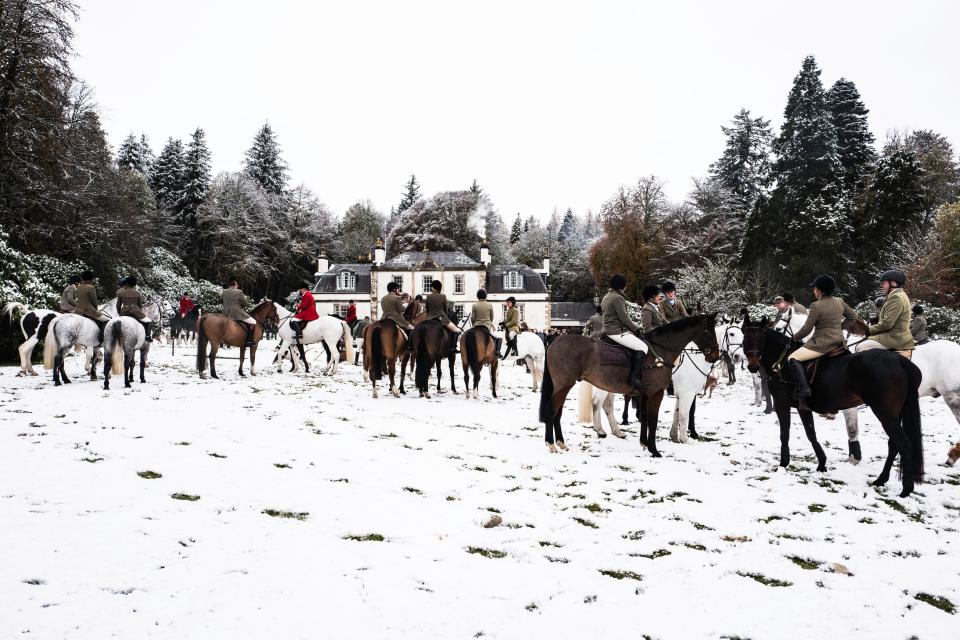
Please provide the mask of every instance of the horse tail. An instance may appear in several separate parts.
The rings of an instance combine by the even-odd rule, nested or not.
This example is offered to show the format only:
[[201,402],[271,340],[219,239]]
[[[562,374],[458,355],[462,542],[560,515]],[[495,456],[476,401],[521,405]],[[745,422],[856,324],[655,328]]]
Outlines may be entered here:
[[381,378],[384,367],[384,361],[381,330],[383,326],[372,326],[370,333],[370,347],[372,367],[371,370],[371,378],[376,381]]
[[416,361],[415,382],[418,389],[422,391],[426,389],[429,385],[429,377],[431,373],[431,364],[426,337],[427,328],[426,325],[419,335],[414,330],[411,335],[411,340],[416,334],[418,337],[416,348]]
[[118,320],[112,325],[110,338],[111,342],[111,370],[114,375],[119,375],[124,372],[124,351],[122,329],[122,321]]
[[595,392],[592,384],[583,379],[579,384],[578,391],[578,418],[580,422],[587,423],[592,423],[593,419],[593,404]]
[[352,363],[354,359],[354,352],[352,332],[349,326],[345,321],[341,321],[343,332],[343,336],[346,360],[348,363]]
[[554,391],[554,384],[549,369],[548,360],[544,358],[543,376],[541,383],[541,394],[539,415],[542,422],[549,426],[553,423],[554,417],[554,411],[552,405],[552,398]]
[[48,324],[47,329],[47,333],[44,337],[43,365],[46,370],[53,370],[55,359],[58,347],[55,326],[56,316]]
[[7,317],[8,323],[8,331],[12,333],[13,325],[13,312],[18,309],[21,311],[21,317],[30,311],[28,307],[22,303],[18,302],[10,302],[3,307],[2,314]]
[[913,474],[915,482],[922,482],[924,473],[921,421],[918,393],[918,389],[922,375],[918,367],[908,360],[904,359],[902,365],[907,375],[908,381],[907,397],[902,412],[902,425],[905,433],[911,444],[911,454],[913,462],[913,469],[906,472]]
[[480,333],[471,328],[463,334],[465,350],[469,367],[475,377],[479,377],[482,367],[478,354],[477,343]]
[[206,356],[208,338],[205,330],[204,317],[200,317],[197,321],[197,369],[202,375],[206,368],[207,354]]

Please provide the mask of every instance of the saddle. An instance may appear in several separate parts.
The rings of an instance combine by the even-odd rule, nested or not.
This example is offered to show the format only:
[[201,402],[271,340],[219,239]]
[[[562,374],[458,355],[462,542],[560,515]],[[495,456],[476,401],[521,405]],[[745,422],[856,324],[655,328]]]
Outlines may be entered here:
[[598,358],[599,364],[607,366],[615,366],[630,367],[632,362],[634,351],[617,343],[604,334],[597,339],[598,347]]
[[818,365],[820,361],[827,359],[834,359],[852,354],[845,346],[833,350],[825,354],[820,358],[810,361],[806,365],[807,378],[810,384],[812,384],[818,370]]

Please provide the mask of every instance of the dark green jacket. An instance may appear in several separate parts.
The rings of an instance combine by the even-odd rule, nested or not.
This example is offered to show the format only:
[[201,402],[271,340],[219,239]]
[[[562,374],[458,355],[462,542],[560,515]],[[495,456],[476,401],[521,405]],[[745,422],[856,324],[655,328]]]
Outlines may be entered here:
[[843,320],[857,319],[856,311],[847,305],[842,299],[831,296],[823,296],[811,305],[807,318],[801,329],[794,334],[794,339],[800,341],[814,330],[814,336],[803,346],[819,353],[824,354],[844,346],[845,342],[842,330]]
[[914,348],[914,339],[911,334],[910,327],[911,306],[909,298],[902,288],[897,287],[891,290],[880,310],[878,322],[869,327],[870,338],[878,342],[888,349],[899,351],[910,350]]
[[625,333],[638,333],[641,329],[629,318],[625,297],[619,291],[611,290],[604,297],[601,302],[603,320],[602,331],[603,335],[619,335]]

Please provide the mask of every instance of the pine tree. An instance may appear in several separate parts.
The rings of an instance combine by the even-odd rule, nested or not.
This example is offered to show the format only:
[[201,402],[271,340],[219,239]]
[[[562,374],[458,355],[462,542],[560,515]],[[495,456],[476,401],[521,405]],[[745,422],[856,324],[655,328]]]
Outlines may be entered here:
[[760,117],[752,118],[748,109],[742,109],[734,116],[731,127],[721,127],[726,138],[726,146],[720,158],[710,166],[710,177],[718,186],[732,196],[726,204],[740,220],[745,219],[756,200],[769,187],[771,179],[770,150],[772,135],[769,121]]
[[404,211],[410,207],[421,198],[420,186],[416,179],[415,174],[411,174],[410,178],[405,185],[405,192],[396,210],[396,215],[398,216],[402,215]]
[[150,145],[147,137],[145,134],[141,134],[139,143],[140,149],[140,153],[144,167],[144,175],[149,175],[155,161],[155,157]]
[[145,173],[144,160],[142,156],[142,148],[132,133],[121,143],[118,149],[116,159],[116,164],[119,169],[133,170],[143,174]]
[[486,212],[484,223],[484,238],[488,246],[493,264],[504,264],[512,262],[511,244],[509,241],[509,235],[504,221],[498,213],[489,207]]
[[883,245],[888,244],[897,236],[909,233],[921,227],[924,217],[924,206],[923,169],[913,153],[905,148],[883,157],[878,162],[873,180],[868,193],[866,209],[868,214],[867,229],[860,229],[864,234],[862,245],[869,247],[871,251],[880,251]]
[[470,192],[479,198],[484,196],[482,188],[478,184],[477,180],[475,178],[469,188]]
[[182,142],[171,137],[168,140],[156,161],[150,176],[150,186],[154,194],[158,208],[168,210],[172,210],[182,197],[184,189],[184,180],[185,158]]
[[884,147],[884,155],[891,155],[895,150],[908,149],[913,153],[923,170],[923,178],[925,209],[924,226],[927,227],[932,221],[937,210],[943,205],[960,199],[960,168],[950,141],[943,135],[930,130],[918,130],[905,134],[894,132]]
[[863,188],[866,177],[870,174],[876,161],[876,152],[873,146],[875,137],[870,133],[867,120],[868,110],[863,103],[855,84],[841,77],[826,94],[827,105],[830,111],[837,138],[837,153],[843,169],[843,179],[844,187],[850,196],[856,197]]
[[255,136],[251,148],[245,153],[245,172],[267,193],[277,195],[282,194],[287,185],[287,166],[280,154],[280,148],[274,132],[267,121],[260,129]]
[[571,208],[568,208],[565,213],[559,228],[557,236],[557,241],[561,243],[565,242],[569,238],[573,235],[576,229],[576,220]]
[[480,237],[474,226],[478,217],[478,197],[468,190],[438,193],[428,200],[419,199],[403,212],[399,223],[387,237],[387,253],[393,255],[406,251],[420,251],[425,245],[429,251],[448,251],[459,250],[474,259],[479,259]]
[[512,226],[509,238],[510,245],[516,245],[520,240],[524,232],[521,221],[520,213],[518,212],[515,220]]

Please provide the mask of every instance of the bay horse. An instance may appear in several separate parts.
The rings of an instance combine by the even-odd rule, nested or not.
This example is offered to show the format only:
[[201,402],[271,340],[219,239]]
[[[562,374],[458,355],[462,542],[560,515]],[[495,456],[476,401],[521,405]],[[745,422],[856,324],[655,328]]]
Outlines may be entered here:
[[[905,498],[913,491],[915,482],[923,481],[923,458],[921,424],[918,397],[921,373],[917,366],[902,356],[886,350],[876,349],[853,354],[847,353],[831,357],[827,355],[818,359],[814,376],[810,383],[812,394],[807,400],[808,410],[797,409],[818,461],[817,471],[826,471],[826,457],[816,437],[812,412],[831,413],[865,404],[869,406],[880,422],[888,436],[888,455],[882,471],[872,484],[879,487],[887,482],[894,459],[899,452],[903,471],[900,497]],[[794,395],[796,384],[792,378],[784,377],[784,360],[795,348],[790,338],[768,327],[766,316],[754,323],[746,315],[743,324],[744,343],[743,348],[751,374],[763,369],[767,372],[769,386],[780,425],[780,466],[787,467],[790,461],[789,445],[790,409],[799,407]]]
[[464,383],[467,400],[471,397],[470,380],[470,373],[473,372],[473,398],[479,399],[478,388],[482,369],[485,364],[490,366],[492,396],[497,398],[497,374],[499,359],[494,338],[485,326],[475,326],[462,333],[459,341],[461,358],[464,374]]
[[[436,364],[438,379],[437,393],[441,392],[442,372],[441,365],[444,358],[448,359],[452,393],[456,393],[454,370],[455,353],[453,349],[457,338],[438,320],[425,320],[415,323],[414,329],[411,333],[411,340],[416,364],[415,377],[415,383],[420,393],[420,397],[430,398],[429,388],[429,377],[434,364]],[[448,313],[449,318],[455,325],[459,319],[455,313]]]
[[[566,396],[578,380],[585,380],[594,386],[616,394],[637,395],[629,382],[629,359],[614,350],[623,348],[579,335],[565,334],[557,337],[546,351],[545,366],[541,388],[540,419],[545,425],[545,441],[550,452],[557,452],[557,447],[567,451],[561,429],[561,417]],[[649,349],[645,359],[643,378],[647,385],[640,390],[641,404],[641,430],[640,441],[654,457],[662,457],[656,446],[656,432],[659,409],[665,390],[671,381],[672,365],[691,341],[700,349],[708,363],[716,362],[721,357],[714,327],[717,313],[705,315],[695,315],[660,326],[645,336]]]
[[[242,367],[246,351],[246,332],[238,322],[221,313],[201,314],[197,322],[197,369],[201,378],[206,378],[207,343],[210,343],[209,361],[211,377],[218,378],[215,367],[216,355],[221,345],[240,347],[238,374],[245,378]],[[255,359],[257,346],[263,335],[265,321],[279,323],[279,319],[273,300],[262,299],[249,314],[257,321],[251,336],[255,344],[250,349],[250,375],[255,375]]]
[[395,383],[396,363],[398,358],[403,358],[405,362],[409,355],[406,348],[407,342],[406,335],[396,324],[393,320],[385,319],[368,325],[364,328],[362,338],[364,367],[373,386],[373,397],[378,398],[378,389],[377,384],[385,372],[389,375],[390,383],[390,392],[395,398],[400,396]]

